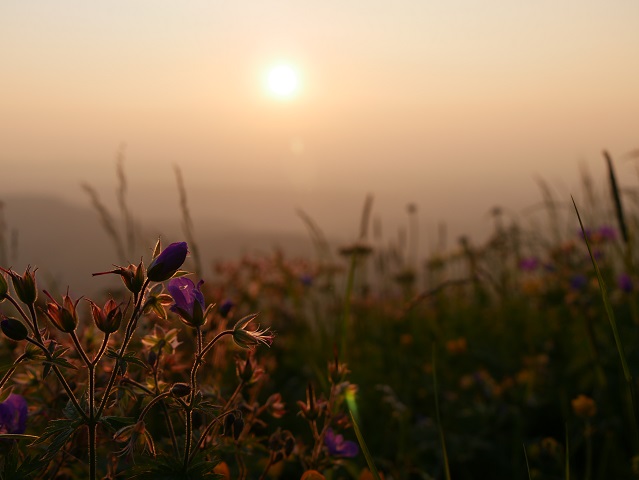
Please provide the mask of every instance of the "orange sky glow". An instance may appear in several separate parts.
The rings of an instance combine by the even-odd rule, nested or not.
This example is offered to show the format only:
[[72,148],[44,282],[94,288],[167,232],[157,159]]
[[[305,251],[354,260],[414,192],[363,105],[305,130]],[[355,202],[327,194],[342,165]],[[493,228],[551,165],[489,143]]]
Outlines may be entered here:
[[[607,1],[528,2],[463,0],[432,2],[355,0],[350,2],[253,1],[247,2],[116,0],[101,3],[71,0],[53,2],[6,0],[0,3],[0,157],[4,194],[42,192],[84,202],[80,182],[89,180],[105,190],[113,188],[113,158],[121,142],[127,143],[127,170],[140,191],[174,184],[172,165],[181,165],[187,185],[195,192],[217,191],[290,192],[291,209],[305,202],[320,209],[321,199],[335,191],[360,199],[370,191],[396,206],[416,201],[429,221],[458,216],[468,222],[498,202],[520,208],[537,200],[536,175],[569,187],[578,183],[579,161],[589,164],[595,173],[602,171],[600,150],[607,147],[617,159],[639,146],[639,3],[633,0]],[[270,68],[283,62],[297,70],[299,86],[287,102],[269,92],[264,83]],[[625,162],[621,175],[635,175]],[[356,219],[360,200],[350,207]],[[330,223],[330,212],[318,214]]]

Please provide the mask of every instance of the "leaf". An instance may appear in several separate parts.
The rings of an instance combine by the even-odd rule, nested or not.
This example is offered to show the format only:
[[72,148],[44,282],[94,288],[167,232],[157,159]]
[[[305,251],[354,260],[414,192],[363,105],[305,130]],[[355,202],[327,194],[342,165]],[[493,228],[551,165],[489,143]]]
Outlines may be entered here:
[[161,243],[161,239],[159,236],[158,239],[154,248],[152,256],[152,259],[154,259],[161,253],[162,249]]
[[13,386],[11,386],[7,388],[0,391],[0,403],[4,402],[12,392],[13,388]]
[[81,421],[66,419],[58,419],[50,422],[41,436],[30,445],[38,444],[50,439],[50,443],[44,455],[41,460],[45,461],[49,460],[62,449],[70,438],[82,423]]
[[117,431],[129,425],[132,425],[137,420],[133,417],[106,416],[103,416],[98,422],[110,430]]
[[51,361],[45,361],[41,362],[46,366],[44,367],[49,366],[55,365],[59,367],[72,369],[77,370],[78,368],[63,358],[56,358]]

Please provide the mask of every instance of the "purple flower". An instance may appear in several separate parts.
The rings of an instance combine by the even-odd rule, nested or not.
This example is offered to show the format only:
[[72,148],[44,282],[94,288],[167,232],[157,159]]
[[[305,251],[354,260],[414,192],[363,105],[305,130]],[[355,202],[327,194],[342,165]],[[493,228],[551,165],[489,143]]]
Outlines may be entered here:
[[334,433],[332,429],[329,428],[326,433],[324,441],[325,444],[328,449],[330,455],[344,457],[354,457],[358,455],[359,449],[355,442],[344,440],[343,435]]
[[525,257],[527,258],[522,258],[519,263],[519,266],[520,270],[529,272],[537,269],[539,265],[539,261],[537,257]]
[[171,280],[167,286],[169,293],[175,302],[170,308],[171,311],[178,314],[187,325],[194,327],[198,327],[203,325],[206,317],[205,313],[205,300],[200,288],[204,282],[201,279],[196,286],[190,279],[183,277],[179,277]]
[[633,290],[633,282],[631,277],[627,273],[623,273],[618,276],[617,280],[617,284],[620,290],[621,290],[626,293],[631,293]]
[[570,285],[572,289],[576,290],[580,290],[584,288],[587,284],[588,280],[587,277],[581,274],[575,274],[570,277]]
[[218,312],[222,318],[227,318],[235,305],[233,301],[229,299],[224,300],[218,309]]
[[178,242],[168,245],[151,263],[147,271],[147,276],[149,280],[156,282],[161,282],[169,279],[176,273],[185,261],[188,251],[187,242]]
[[0,403],[0,433],[19,434],[24,433],[26,429],[27,409],[27,402],[22,396],[15,394],[10,394],[4,402]]
[[309,274],[304,274],[299,277],[301,284],[307,287],[311,286],[313,283],[313,277]]
[[612,241],[616,240],[617,236],[617,232],[615,228],[611,226],[607,225],[603,225],[599,227],[597,232],[599,236],[602,240]]

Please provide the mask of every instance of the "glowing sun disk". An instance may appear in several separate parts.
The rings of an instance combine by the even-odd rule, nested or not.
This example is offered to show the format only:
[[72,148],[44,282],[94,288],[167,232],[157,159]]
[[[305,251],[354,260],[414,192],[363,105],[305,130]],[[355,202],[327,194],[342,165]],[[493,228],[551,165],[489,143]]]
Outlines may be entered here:
[[274,95],[281,98],[290,98],[297,91],[299,84],[299,80],[297,72],[290,65],[281,64],[270,69],[267,78],[267,85],[270,92]]

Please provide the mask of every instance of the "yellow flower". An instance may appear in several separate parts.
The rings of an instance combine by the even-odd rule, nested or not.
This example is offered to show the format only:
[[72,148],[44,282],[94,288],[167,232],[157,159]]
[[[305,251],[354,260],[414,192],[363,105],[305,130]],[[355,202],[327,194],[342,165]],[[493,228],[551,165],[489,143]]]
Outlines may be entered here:
[[595,415],[597,410],[596,404],[594,400],[586,395],[581,394],[574,398],[571,402],[572,408],[575,414],[580,417],[586,418],[591,417]]

